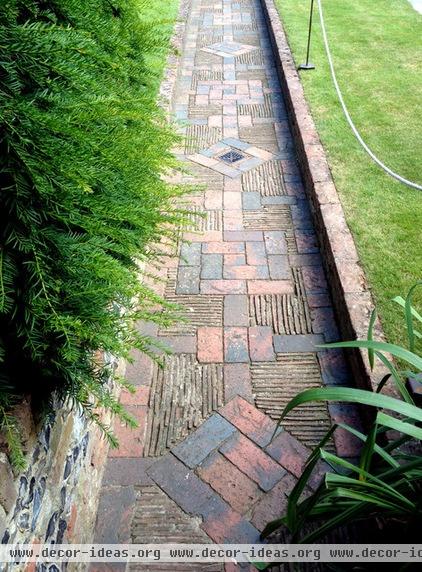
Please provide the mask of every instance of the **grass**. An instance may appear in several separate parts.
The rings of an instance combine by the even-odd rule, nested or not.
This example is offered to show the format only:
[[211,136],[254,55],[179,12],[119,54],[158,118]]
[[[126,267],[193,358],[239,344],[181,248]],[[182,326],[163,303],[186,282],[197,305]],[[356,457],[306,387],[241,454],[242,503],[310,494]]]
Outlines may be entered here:
[[142,2],[141,9],[141,18],[144,22],[154,24],[155,30],[164,40],[165,49],[154,55],[151,54],[145,59],[155,79],[154,86],[157,93],[164,70],[167,58],[166,58],[178,11],[179,4],[179,0],[166,0],[164,3],[163,0],[151,0],[146,3]]
[[[328,36],[340,86],[352,117],[366,142],[385,164],[403,176],[415,182],[422,183],[420,164],[422,152],[422,94],[420,46],[422,18],[406,0],[323,0],[323,6]],[[300,72],[305,93],[325,149],[337,188],[378,308],[388,340],[397,344],[404,341],[405,333],[395,307],[389,300],[398,294],[405,294],[413,283],[422,278],[422,193],[396,182],[376,166],[359,145],[344,118],[333,86],[323,45],[318,13],[315,9],[311,53],[311,60],[316,66],[316,70]],[[296,63],[301,63],[305,57],[310,0],[276,0]],[[416,305],[422,301],[420,294],[415,300]]]

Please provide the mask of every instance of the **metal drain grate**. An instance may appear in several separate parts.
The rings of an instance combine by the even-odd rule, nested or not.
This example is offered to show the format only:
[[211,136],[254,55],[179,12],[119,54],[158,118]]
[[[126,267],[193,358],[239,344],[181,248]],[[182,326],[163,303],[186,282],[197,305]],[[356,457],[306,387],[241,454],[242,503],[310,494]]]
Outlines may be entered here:
[[239,152],[234,150],[230,150],[219,157],[219,159],[225,162],[225,163],[232,164],[236,162],[245,158],[243,154]]

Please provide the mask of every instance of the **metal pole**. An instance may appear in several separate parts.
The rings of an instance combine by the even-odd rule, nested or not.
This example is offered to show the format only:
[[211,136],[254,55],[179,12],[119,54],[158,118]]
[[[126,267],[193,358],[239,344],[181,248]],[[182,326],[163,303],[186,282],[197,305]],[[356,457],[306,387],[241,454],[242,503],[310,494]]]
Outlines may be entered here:
[[309,62],[310,48],[311,37],[312,29],[313,14],[314,0],[311,0],[310,12],[309,19],[309,25],[308,34],[307,47],[306,62],[303,64],[299,65],[299,69],[304,70],[308,70],[315,69],[315,65]]

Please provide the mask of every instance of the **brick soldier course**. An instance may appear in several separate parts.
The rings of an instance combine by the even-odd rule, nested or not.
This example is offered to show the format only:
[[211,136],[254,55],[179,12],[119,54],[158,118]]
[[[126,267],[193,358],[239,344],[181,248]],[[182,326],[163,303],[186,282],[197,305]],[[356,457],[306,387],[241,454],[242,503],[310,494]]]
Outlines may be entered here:
[[[127,370],[127,379],[137,387],[134,396],[124,392],[121,399],[140,424],[135,432],[116,423],[115,430],[122,444],[118,450],[110,452],[104,476],[95,536],[95,542],[239,542],[257,542],[264,524],[283,513],[288,495],[301,472],[311,448],[317,444],[333,420],[360,426],[355,408],[338,404],[311,404],[293,411],[271,442],[280,412],[291,397],[306,388],[350,383],[350,374],[341,352],[321,349],[318,345],[340,339],[308,202],[304,191],[261,3],[254,0],[192,0],[173,108],[186,137],[184,148],[176,151],[191,173],[185,179],[201,184],[200,190],[188,199],[191,211],[205,214],[185,232],[177,260],[170,258],[160,271],[163,281],[154,285],[158,293],[181,306],[188,320],[165,329],[139,325],[173,350],[161,369],[145,356],[137,355]],[[343,432],[338,432],[332,447],[342,456],[355,457],[358,444]],[[186,564],[159,569],[233,570],[237,567],[212,564],[190,566]],[[126,567],[115,563],[105,566],[91,565],[92,570],[122,570]],[[326,467],[320,466],[311,483],[316,487]],[[132,565],[130,569],[148,570],[148,566]]]

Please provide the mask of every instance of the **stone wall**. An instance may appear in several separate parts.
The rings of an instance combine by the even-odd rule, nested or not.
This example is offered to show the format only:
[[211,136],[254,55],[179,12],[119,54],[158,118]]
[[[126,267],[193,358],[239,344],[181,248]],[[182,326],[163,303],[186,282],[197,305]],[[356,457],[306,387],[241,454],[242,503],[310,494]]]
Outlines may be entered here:
[[[38,426],[33,425],[29,404],[24,404],[19,407],[21,417],[26,419],[23,429],[27,461],[27,469],[18,475],[14,474],[6,454],[0,452],[0,536],[2,544],[21,543],[92,543],[98,500],[98,495],[108,451],[108,443],[101,434],[98,428],[89,423],[81,414],[66,407],[58,407]],[[54,564],[50,568],[42,567],[43,572],[60,570]],[[109,414],[103,413],[103,422],[110,423]],[[38,570],[33,566],[23,570]],[[5,567],[5,572],[12,569]]]

